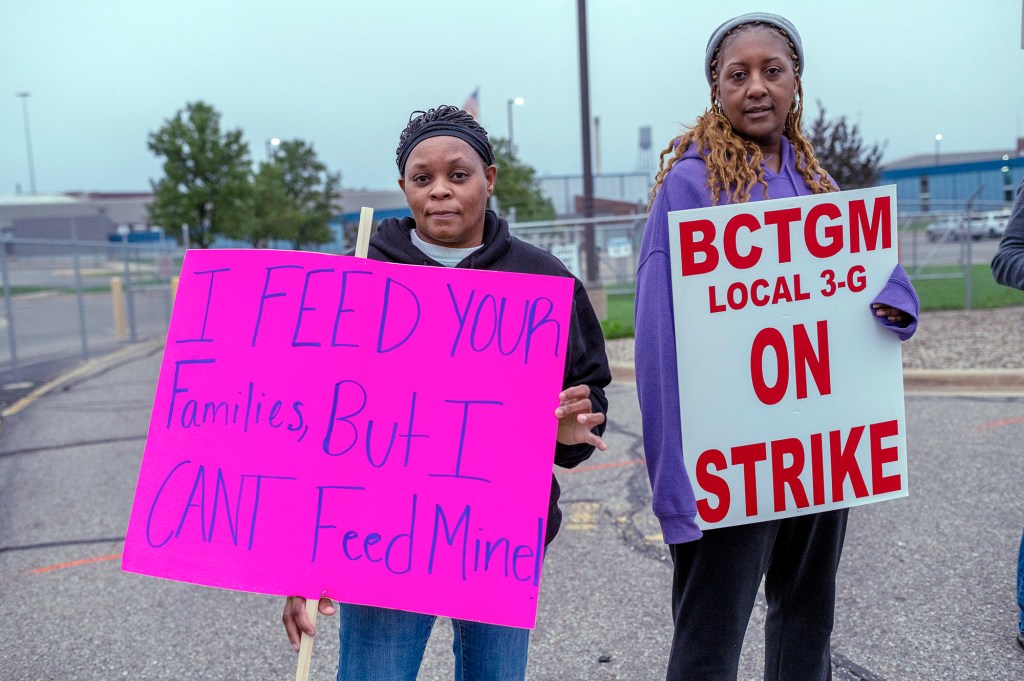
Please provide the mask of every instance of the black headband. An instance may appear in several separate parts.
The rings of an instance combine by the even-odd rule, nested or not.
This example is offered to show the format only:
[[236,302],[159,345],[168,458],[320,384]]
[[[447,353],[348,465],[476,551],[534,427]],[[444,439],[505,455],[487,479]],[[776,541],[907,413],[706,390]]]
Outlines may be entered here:
[[493,150],[485,134],[460,124],[444,121],[432,121],[416,129],[404,142],[399,149],[397,160],[400,173],[404,178],[405,168],[408,158],[414,147],[427,138],[442,136],[451,136],[461,139],[470,145],[478,154],[487,166],[493,165],[494,161]]

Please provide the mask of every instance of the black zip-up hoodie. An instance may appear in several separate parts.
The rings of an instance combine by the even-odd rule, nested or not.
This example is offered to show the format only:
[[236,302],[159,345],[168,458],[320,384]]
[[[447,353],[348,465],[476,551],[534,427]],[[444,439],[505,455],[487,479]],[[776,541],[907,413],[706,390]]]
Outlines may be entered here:
[[[571,274],[560,260],[547,252],[512,236],[505,220],[489,210],[485,213],[483,246],[456,265],[461,268],[574,277],[574,299],[563,388],[585,384],[589,386],[593,411],[607,414],[607,398],[604,391],[611,379],[601,327],[582,283]],[[384,220],[370,239],[368,257],[375,260],[406,264],[444,266],[422,252],[412,243],[410,235],[416,224],[410,216],[400,220],[392,218]],[[567,468],[572,468],[589,458],[595,448],[589,445],[565,445],[555,442],[555,464]],[[559,529],[562,515],[557,504],[560,493],[559,485],[553,474],[545,544],[550,543]],[[596,429],[599,435],[605,431],[605,424]]]

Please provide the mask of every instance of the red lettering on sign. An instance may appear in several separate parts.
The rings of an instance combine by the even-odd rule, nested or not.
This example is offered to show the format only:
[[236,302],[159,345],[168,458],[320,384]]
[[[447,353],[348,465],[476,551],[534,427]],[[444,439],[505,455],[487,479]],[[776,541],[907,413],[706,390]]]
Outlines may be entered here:
[[709,301],[709,309],[710,313],[714,313],[726,311],[727,309],[726,305],[718,303],[716,295],[716,287],[712,286],[708,287]]
[[883,438],[895,436],[900,432],[897,420],[888,421],[872,424],[869,429],[872,478],[872,493],[878,495],[898,491],[902,488],[902,481],[899,475],[884,476],[882,468],[884,464],[894,462],[898,459],[898,447],[883,447],[881,442]]
[[[785,487],[789,487],[797,508],[807,508],[808,500],[802,483],[799,478],[803,470],[805,459],[803,444],[798,438],[786,438],[785,439],[772,441],[771,445],[772,461],[772,477],[774,504],[774,511],[779,512],[786,511],[786,498]],[[791,463],[787,466],[784,461],[787,454],[792,458]]]
[[[697,499],[698,514],[705,523],[719,523],[729,515],[732,493],[740,494],[738,477],[742,479],[745,517],[759,516],[758,477],[763,491],[770,488],[773,513],[783,513],[790,509],[800,509],[845,501],[844,483],[849,479],[856,499],[903,490],[901,474],[884,475],[883,466],[899,462],[898,446],[885,446],[885,439],[899,435],[899,424],[895,419],[824,433],[813,433],[803,438],[787,437],[764,442],[737,445],[728,449],[728,456],[720,449],[707,449],[697,457],[694,490],[699,498],[703,493],[710,496]],[[861,457],[863,464],[858,463],[857,454],[862,444],[871,453]],[[831,491],[826,490],[827,467],[831,472]],[[873,489],[869,492],[865,480],[869,468]],[[767,466],[757,465],[767,461]]]
[[731,218],[727,223],[724,234],[724,250],[727,262],[737,269],[748,269],[756,265],[760,258],[762,251],[760,247],[752,246],[746,255],[741,255],[738,250],[737,243],[737,235],[740,229],[746,229],[751,232],[759,230],[761,226],[754,215],[742,213]]
[[775,257],[779,265],[793,260],[793,240],[802,238],[804,247],[812,257],[820,259],[831,258],[846,248],[852,253],[892,248],[894,244],[893,202],[891,196],[880,196],[869,199],[856,199],[843,204],[827,201],[809,207],[806,214],[798,207],[732,215],[722,226],[707,219],[679,222],[683,276],[709,273],[717,268],[723,257],[729,266],[738,270],[750,269],[761,263],[765,254],[763,247],[774,239],[777,249]]
[[766,224],[775,225],[777,229],[778,239],[778,263],[786,263],[791,261],[790,228],[791,223],[799,221],[801,216],[801,212],[799,208],[790,208],[781,210],[767,211],[764,215],[764,220]]
[[790,275],[783,275],[776,278],[773,284],[765,279],[756,279],[748,285],[743,281],[734,282],[728,285],[724,302],[719,302],[717,286],[708,286],[709,304],[709,312],[714,313],[729,310],[742,310],[749,302],[758,307],[763,307],[767,305],[792,302],[810,299],[810,293],[802,288],[800,273]]
[[[696,275],[709,273],[717,267],[719,260],[718,251],[713,243],[716,234],[715,225],[711,220],[680,221],[679,228],[681,247],[681,272],[682,276]],[[697,255],[703,256],[698,262]]]
[[830,431],[830,452],[832,480],[832,497],[834,501],[844,501],[844,482],[848,476],[853,486],[855,498],[861,498],[869,495],[865,483],[864,478],[856,460],[856,451],[861,437],[865,429],[863,425],[852,428],[845,445],[842,441],[842,435],[840,431]]
[[878,249],[878,241],[881,236],[882,249],[888,249],[892,247],[892,229],[890,196],[881,196],[874,201],[871,221],[867,217],[867,209],[864,200],[851,201],[849,206],[850,214],[850,249],[853,254],[861,251],[861,236],[864,240],[864,250],[872,251]]
[[[764,404],[773,405],[779,403],[785,395],[789,380],[789,365],[785,339],[780,331],[772,327],[768,327],[758,332],[753,341],[750,358],[750,365],[752,384],[756,396]],[[774,385],[769,386],[766,381],[763,368],[765,350],[772,348],[776,369],[776,377]]]
[[[762,403],[772,405],[779,403],[784,398],[789,386],[790,366],[790,354],[784,336],[777,328],[769,327],[758,332],[752,343],[750,358],[751,382],[756,396]],[[796,399],[806,399],[808,395],[807,374],[811,375],[820,395],[826,395],[831,393],[827,319],[816,322],[817,350],[813,347],[806,329],[802,324],[793,325],[793,341],[792,362],[796,380]],[[773,385],[768,385],[764,373],[765,351],[770,348],[773,352],[776,378]]]
[[823,435],[819,433],[815,433],[810,436],[811,448],[811,456],[812,488],[813,502],[815,506],[822,505],[825,503],[824,475],[823,452]]
[[826,258],[834,256],[843,249],[843,225],[834,223],[824,226],[821,231],[826,240],[824,243],[818,240],[818,222],[823,218],[835,220],[841,216],[841,210],[833,203],[822,203],[811,208],[807,215],[804,227],[804,235],[807,248],[811,255],[818,258]]
[[719,503],[713,507],[706,498],[697,500],[697,508],[700,516],[705,522],[714,523],[719,522],[726,517],[729,510],[731,501],[728,483],[723,479],[709,470],[721,471],[728,467],[724,454],[718,450],[712,449],[704,452],[697,458],[696,471],[697,483],[699,488],[717,497]]
[[794,337],[794,362],[796,366],[797,399],[803,399],[808,397],[807,384],[807,373],[811,375],[820,395],[826,395],[831,394],[829,352],[827,320],[820,320],[816,323],[817,343],[817,353],[812,345],[806,328],[802,325],[794,325],[793,329]]
[[767,448],[765,443],[754,443],[731,448],[732,465],[738,465],[743,467],[743,472],[746,516],[751,517],[757,515],[758,509],[755,463],[767,460]]

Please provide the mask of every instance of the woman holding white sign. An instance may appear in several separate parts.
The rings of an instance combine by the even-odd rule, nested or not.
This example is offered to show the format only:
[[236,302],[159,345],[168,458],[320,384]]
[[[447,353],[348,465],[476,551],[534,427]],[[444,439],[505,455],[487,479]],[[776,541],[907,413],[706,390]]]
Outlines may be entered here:
[[[766,577],[767,614],[764,678],[809,681],[831,678],[830,647],[837,571],[849,512],[844,509],[700,531],[697,503],[683,458],[668,214],[675,211],[832,192],[838,189],[819,163],[801,128],[804,57],[800,36],[789,20],[773,14],[753,13],[731,19],[715,29],[706,47],[705,74],[711,89],[711,107],[662,153],[639,259],[636,302],[636,377],[642,413],[645,451],[653,492],[653,505],[675,565],[672,598],[674,629],[667,679],[736,679],[743,637],[760,583]],[[898,265],[871,306],[877,319],[904,340],[914,334],[919,306],[907,274]]]
[[[469,114],[455,107],[443,106],[424,112],[415,112],[401,135],[396,158],[400,174],[399,183],[406,196],[413,217],[384,220],[370,239],[369,258],[402,264],[494,270],[574,278],[556,257],[512,236],[506,221],[486,208],[495,184],[498,169],[487,133]],[[608,402],[603,390],[611,380],[601,327],[581,281],[575,280],[563,387],[552,416],[558,420],[557,442],[552,442],[555,464],[570,469],[588,458],[596,448],[606,450],[602,437]],[[339,680],[356,681],[415,680],[435,619],[433,615],[341,603]],[[525,679],[529,629],[452,619],[457,681],[515,681]],[[312,636],[315,630],[305,613],[305,599],[290,597],[282,618],[291,643],[298,652],[301,631]],[[560,525],[558,482],[552,477],[544,546],[552,541]],[[514,423],[507,431],[493,434],[495,441],[514,442]],[[336,610],[328,599],[320,599],[319,612],[329,615]]]

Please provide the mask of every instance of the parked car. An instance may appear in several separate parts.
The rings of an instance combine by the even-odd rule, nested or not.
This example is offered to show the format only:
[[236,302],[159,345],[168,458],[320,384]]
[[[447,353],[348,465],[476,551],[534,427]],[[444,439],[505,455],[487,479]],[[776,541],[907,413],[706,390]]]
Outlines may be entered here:
[[1009,221],[1010,212],[1008,209],[1001,211],[989,211],[978,216],[972,216],[971,221],[979,220],[984,226],[987,232],[987,236],[994,238],[1001,238]]
[[979,240],[989,236],[989,229],[985,222],[971,218],[969,221],[965,215],[952,215],[942,217],[926,226],[926,236],[930,242],[961,240],[969,235],[972,240]]

